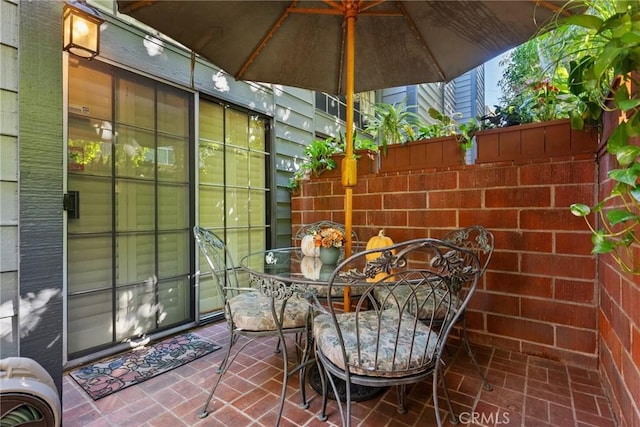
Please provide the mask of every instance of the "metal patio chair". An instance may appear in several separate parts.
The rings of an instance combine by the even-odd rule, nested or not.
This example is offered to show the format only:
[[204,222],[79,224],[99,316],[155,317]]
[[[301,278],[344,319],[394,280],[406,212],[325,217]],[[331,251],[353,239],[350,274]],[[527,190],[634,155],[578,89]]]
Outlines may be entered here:
[[[483,275],[491,258],[494,248],[494,235],[482,226],[474,225],[449,232],[441,239],[458,247],[466,249],[474,253],[478,258],[481,266],[480,277]],[[458,321],[461,325],[461,340],[473,364],[476,368],[483,382],[483,387],[489,391],[493,389],[479,365],[470,344],[466,328],[465,313],[466,310],[461,313]],[[432,315],[431,310],[432,304],[421,304],[422,308],[418,312],[418,317],[426,321],[430,321]],[[375,289],[376,298],[381,301],[387,297],[388,289],[384,288]],[[420,290],[416,292],[416,296],[422,300],[434,297],[438,294],[432,294]],[[400,298],[409,298],[410,290],[401,288],[396,291],[396,296]]]
[[[261,337],[276,337],[283,343],[286,335],[295,335],[296,355],[300,362],[302,349],[306,343],[303,339],[309,324],[310,306],[307,300],[296,296],[283,300],[265,296],[256,288],[240,283],[238,269],[234,264],[230,253],[222,240],[215,234],[199,226],[195,226],[193,230],[196,241],[211,270],[212,277],[219,290],[223,303],[224,311],[230,334],[226,353],[217,371],[217,376],[205,403],[198,415],[204,419],[209,413],[207,408],[223,376],[236,358],[248,344]],[[283,381],[276,425],[278,425],[283,411],[287,382],[290,373],[287,349],[283,345]],[[237,344],[240,336],[249,337],[247,341],[241,343],[235,354],[231,355],[232,348]],[[300,375],[300,386],[302,390],[304,377]],[[303,392],[303,406],[306,406],[306,398]]]
[[[329,304],[326,309],[319,308],[313,322],[316,359],[322,374],[323,401],[320,418],[325,420],[328,389],[328,383],[337,396],[336,377],[348,383],[376,387],[397,386],[398,412],[405,413],[406,384],[416,383],[428,377],[433,376],[433,398],[437,424],[441,425],[437,388],[441,380],[444,387],[444,393],[453,421],[458,420],[450,401],[443,373],[441,360],[447,339],[454,325],[462,314],[476,288],[481,269],[476,255],[442,240],[423,238],[394,244],[385,248],[359,252],[339,264],[330,278],[329,288],[346,284],[364,286],[364,292],[355,300],[354,309],[349,313],[338,312],[332,303],[332,291],[328,295]],[[345,397],[346,413],[339,399],[338,405],[343,426],[351,426],[351,387],[346,387]],[[427,318],[419,319],[415,314],[426,308],[432,314]],[[382,288],[387,290],[382,300],[376,294],[376,290]],[[378,258],[371,257],[375,253],[381,254]]]

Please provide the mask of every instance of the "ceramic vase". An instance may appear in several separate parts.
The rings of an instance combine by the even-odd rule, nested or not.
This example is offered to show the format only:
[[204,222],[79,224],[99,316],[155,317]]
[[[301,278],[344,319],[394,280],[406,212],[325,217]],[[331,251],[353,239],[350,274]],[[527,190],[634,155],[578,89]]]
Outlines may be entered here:
[[340,248],[336,247],[331,247],[327,248],[322,246],[320,249],[319,255],[322,262],[327,265],[334,265],[337,263],[340,256]]

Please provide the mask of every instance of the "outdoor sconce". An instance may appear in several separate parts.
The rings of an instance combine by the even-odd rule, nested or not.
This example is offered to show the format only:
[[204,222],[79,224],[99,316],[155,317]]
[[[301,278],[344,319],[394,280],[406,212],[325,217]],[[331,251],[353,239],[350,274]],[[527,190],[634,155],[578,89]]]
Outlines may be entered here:
[[90,60],[99,54],[100,26],[104,21],[96,9],[86,4],[86,0],[70,0],[64,4],[63,13],[63,50],[84,58]]

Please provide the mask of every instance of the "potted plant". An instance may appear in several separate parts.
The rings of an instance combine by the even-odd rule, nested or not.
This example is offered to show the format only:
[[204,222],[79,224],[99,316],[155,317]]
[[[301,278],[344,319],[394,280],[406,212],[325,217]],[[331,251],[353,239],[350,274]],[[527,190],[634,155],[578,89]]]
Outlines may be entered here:
[[[333,137],[329,137],[324,140],[314,140],[310,145],[306,146],[303,152],[303,160],[298,169],[290,179],[287,186],[290,191],[296,191],[299,187],[301,182],[310,178],[311,176],[318,177],[326,173],[328,177],[332,177],[332,173],[339,174],[340,170],[339,166],[344,154],[345,147],[343,134],[336,143]],[[376,143],[366,138],[359,138],[356,134],[354,145],[355,156],[358,162],[358,171],[365,173],[373,173],[377,172],[377,161],[378,147]]]
[[410,143],[390,145],[386,156],[381,163],[380,172],[391,172],[439,167],[456,166],[464,163],[466,153],[473,145],[473,138],[479,124],[474,118],[467,123],[459,124],[454,117],[459,115],[448,116],[433,108],[429,108],[429,115],[436,121],[430,124],[416,123],[416,130],[412,131],[413,138]]
[[459,144],[463,159],[465,159],[467,151],[471,150],[473,146],[475,133],[481,129],[481,125],[479,121],[474,118],[472,118],[466,122],[460,123],[456,120],[456,116],[461,116],[461,114],[457,113],[453,116],[449,116],[431,107],[428,114],[440,124],[432,125],[437,129],[443,129],[439,132],[443,134],[437,136],[453,136]]
[[[378,161],[379,147],[377,143],[370,139],[359,136],[357,132],[354,132],[354,142],[353,146],[354,152],[354,156],[357,161],[357,173],[359,174],[378,173]],[[332,156],[335,162],[340,165],[345,154],[345,148],[344,135],[340,133],[340,137],[337,143],[337,151]],[[341,172],[339,167],[327,175],[338,174]]]
[[315,140],[304,148],[303,153],[303,161],[290,179],[287,186],[291,191],[295,191],[299,186],[301,181],[308,179],[311,175],[318,176],[323,172],[327,170],[332,170],[336,168],[337,164],[335,160],[332,156],[337,152],[338,148],[333,141],[333,137],[329,137],[324,140]]
[[416,129],[420,124],[420,119],[417,114],[409,110],[410,106],[407,106],[405,102],[394,104],[378,103],[373,106],[374,115],[367,115],[367,125],[364,131],[379,139],[380,145],[380,151],[386,156],[389,145],[398,144],[403,144],[408,141],[416,139]]

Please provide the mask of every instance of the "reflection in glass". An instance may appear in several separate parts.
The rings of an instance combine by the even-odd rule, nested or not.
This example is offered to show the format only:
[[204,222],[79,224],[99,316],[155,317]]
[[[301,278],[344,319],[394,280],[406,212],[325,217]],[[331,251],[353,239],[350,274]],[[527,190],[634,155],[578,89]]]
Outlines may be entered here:
[[107,236],[100,237],[82,236],[76,236],[68,239],[68,258],[76,261],[68,263],[67,280],[68,293],[73,294],[79,292],[85,292],[91,290],[103,289],[110,286],[112,282],[112,262],[111,239]]
[[[182,275],[186,276],[189,272],[188,257],[187,258],[189,243],[189,231],[186,230],[181,232],[165,233],[161,233],[158,237],[158,272],[160,277],[172,277]],[[183,254],[186,256],[176,257],[176,254]]]
[[184,137],[188,136],[189,132],[188,114],[184,114],[189,111],[189,99],[185,94],[169,90],[158,92],[157,113],[158,129],[160,133]]
[[199,176],[201,184],[222,184],[224,181],[224,155],[222,145],[217,143],[207,142],[207,143],[201,141],[199,149]]
[[249,192],[247,189],[227,188],[226,193],[226,205],[227,227],[233,227],[246,226],[249,222]]
[[121,124],[139,127],[139,128],[154,129],[155,125],[155,96],[156,92],[151,84],[146,85],[125,78],[121,78],[117,80],[116,102],[116,122]]
[[223,228],[224,226],[225,215],[224,192],[224,187],[210,187],[200,186],[199,213],[199,224],[207,228],[218,227]]
[[116,196],[115,200],[116,206],[116,230],[120,232],[123,231],[140,231],[144,230],[151,231],[155,228],[155,189],[152,182],[118,179],[116,182]]
[[189,303],[190,299],[189,292],[189,288],[187,279],[176,280],[160,283],[158,287],[158,301],[163,307],[161,325],[168,326],[177,323],[190,316],[190,307]]
[[68,161],[67,165],[69,173],[80,174],[105,175],[111,174],[111,166],[112,144],[99,138],[95,131],[92,120],[82,117],[70,116],[69,121],[68,130],[69,136],[67,150]]
[[266,122],[263,118],[253,115],[255,116],[250,116],[249,129],[249,149],[263,151],[265,150],[265,128]]
[[111,307],[112,295],[110,290],[68,297],[67,322],[67,351],[71,354],[85,349],[110,343],[112,340],[112,314]]
[[[190,200],[189,141],[193,139],[191,115],[193,95],[162,83],[141,77],[98,61],[87,62],[69,61],[68,164],[68,190],[80,192],[80,217],[68,219],[68,242],[69,354],[84,352],[96,346],[104,346],[164,327],[163,319],[166,315],[157,301],[161,294],[171,301],[171,324],[193,320],[187,307],[191,305],[189,290],[190,264],[189,229],[194,202]],[[111,313],[113,305],[119,310],[115,316]],[[100,301],[101,308],[95,309],[95,301]],[[173,292],[180,289],[179,300]]]
[[163,307],[161,303],[156,302],[156,281],[155,277],[151,276],[142,284],[119,289],[116,295],[116,340],[124,340],[128,338],[142,335],[156,328],[156,318],[157,316],[160,320],[164,318]]
[[155,275],[155,239],[153,235],[149,234],[145,235],[125,235],[116,237],[116,257],[115,261],[116,273],[115,281],[118,286],[124,286],[129,284],[142,282]]
[[116,144],[116,175],[123,177],[136,177],[140,178],[153,179],[155,175],[155,138],[152,132],[126,127],[120,127],[118,140]]
[[188,179],[187,173],[188,167],[188,139],[163,136],[158,139],[157,157],[158,179],[182,182],[186,182]]
[[248,151],[231,146],[226,146],[226,161],[229,162],[234,166],[226,168],[226,180],[227,185],[245,186],[249,186],[248,155]]
[[79,208],[80,214],[79,218],[68,221],[68,231],[72,233],[79,232],[89,233],[104,232],[110,232],[112,227],[112,216],[111,214],[112,202],[111,194],[112,190],[112,183],[110,178],[105,177],[68,175],[68,187],[79,192]]
[[158,230],[185,229],[189,227],[189,201],[188,184],[177,184],[163,183],[158,185]]
[[249,137],[248,120],[246,113],[234,110],[227,109],[225,112],[225,144],[232,145],[243,148],[248,148]]

